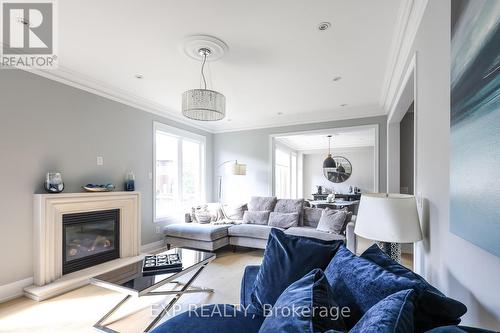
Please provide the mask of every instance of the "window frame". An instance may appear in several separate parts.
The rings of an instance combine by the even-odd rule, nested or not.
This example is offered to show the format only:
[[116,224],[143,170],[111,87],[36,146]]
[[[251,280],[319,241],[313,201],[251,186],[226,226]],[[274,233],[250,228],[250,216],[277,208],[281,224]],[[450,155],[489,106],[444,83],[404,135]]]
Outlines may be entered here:
[[152,171],[153,215],[153,222],[158,223],[168,221],[175,217],[176,214],[169,215],[161,217],[157,217],[156,182],[157,181],[156,174],[156,147],[157,149],[156,135],[158,131],[163,132],[168,135],[178,138],[177,156],[178,164],[177,172],[178,174],[178,195],[182,196],[183,187],[182,189],[183,157],[183,149],[182,145],[183,141],[188,141],[198,143],[200,144],[200,161],[201,175],[200,179],[201,193],[200,198],[202,201],[206,201],[207,187],[207,173],[206,142],[207,140],[205,136],[167,125],[163,123],[154,121],[153,124],[153,166]]
[[[274,178],[273,183],[273,194],[283,199],[295,199],[299,198],[299,188],[301,181],[301,177],[299,180],[299,158],[302,158],[302,155],[297,151],[283,144],[275,143],[274,147],[273,156],[273,172]],[[283,193],[279,193],[278,188],[278,167],[287,167],[287,180],[285,186],[287,194],[286,192],[283,197]],[[278,152],[286,156],[287,161],[287,165],[279,164],[278,161]]]

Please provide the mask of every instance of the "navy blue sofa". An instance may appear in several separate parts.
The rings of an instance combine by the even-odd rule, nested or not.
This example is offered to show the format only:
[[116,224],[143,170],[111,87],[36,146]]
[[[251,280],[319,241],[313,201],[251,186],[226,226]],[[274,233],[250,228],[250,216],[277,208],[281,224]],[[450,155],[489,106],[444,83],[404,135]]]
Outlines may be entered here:
[[[168,320],[152,331],[152,333],[166,333],[170,332],[183,333],[230,333],[234,332],[245,333],[257,333],[265,318],[256,315],[252,315],[239,311],[231,305],[223,304],[218,305],[207,305],[192,311],[187,311]],[[243,278],[241,282],[240,301],[242,308],[248,308],[251,304],[251,295],[256,277],[260,266],[246,266]],[[487,333],[491,331],[463,326],[443,326],[427,331],[430,333]],[[202,313],[206,315],[211,314],[216,314],[209,318],[202,316]],[[226,312],[223,316],[220,315],[221,312]]]

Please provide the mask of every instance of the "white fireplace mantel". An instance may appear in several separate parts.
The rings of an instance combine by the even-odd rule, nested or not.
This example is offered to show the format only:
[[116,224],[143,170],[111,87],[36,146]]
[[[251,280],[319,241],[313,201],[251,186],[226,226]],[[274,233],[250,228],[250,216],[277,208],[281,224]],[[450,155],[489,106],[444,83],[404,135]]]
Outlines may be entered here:
[[[123,260],[137,257],[140,253],[141,237],[140,232],[141,228],[140,221],[140,192],[104,192],[100,193],[72,193],[50,194],[34,194],[34,286],[25,288],[25,295],[40,300],[46,298],[37,294],[36,290],[45,291],[51,289],[49,285],[54,285],[55,290],[50,291],[50,296],[54,296],[59,291],[64,291],[80,286],[89,274],[99,274],[116,267],[116,263],[126,264],[131,260]],[[62,219],[64,214],[104,210],[120,209],[120,258],[92,267],[64,275],[62,273]],[[64,284],[64,288],[59,287]]]

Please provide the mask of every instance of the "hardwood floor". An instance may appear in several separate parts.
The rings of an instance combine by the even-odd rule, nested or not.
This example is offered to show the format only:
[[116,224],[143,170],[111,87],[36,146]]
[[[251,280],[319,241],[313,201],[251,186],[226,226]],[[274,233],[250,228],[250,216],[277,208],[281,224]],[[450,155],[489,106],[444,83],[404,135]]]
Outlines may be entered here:
[[[0,333],[50,333],[69,332],[73,333],[88,332],[95,332],[91,326],[123,298],[122,294],[99,287],[88,285],[65,294],[42,302],[37,302],[24,297],[0,304]],[[183,308],[176,311],[185,311],[189,304],[225,303],[238,304],[240,296],[240,284],[245,266],[261,264],[263,250],[239,249],[234,253],[229,250],[224,250],[217,253],[217,257],[196,280],[196,285],[208,287],[215,289],[214,294],[185,294],[178,303]],[[132,299],[111,318],[111,328],[124,333],[131,332],[138,332],[145,328],[154,317],[152,313],[152,308],[158,308],[158,304],[164,304],[172,298],[160,296],[156,297],[145,297]],[[411,269],[413,264],[411,255],[403,254],[402,260],[404,265]],[[170,316],[176,313],[169,313]]]

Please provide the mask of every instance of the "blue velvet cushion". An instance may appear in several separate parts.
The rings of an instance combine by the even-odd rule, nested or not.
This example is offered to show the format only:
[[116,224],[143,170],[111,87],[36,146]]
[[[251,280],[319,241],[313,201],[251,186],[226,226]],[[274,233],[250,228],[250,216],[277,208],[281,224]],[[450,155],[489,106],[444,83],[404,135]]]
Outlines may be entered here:
[[386,297],[402,290],[413,289],[417,286],[417,282],[411,280],[405,277],[398,276],[382,268],[376,264],[366,259],[358,257],[342,245],[326,269],[325,273],[329,282],[332,287],[334,299],[341,307],[348,307],[350,310],[350,316],[345,318],[345,322],[348,328],[352,328],[371,307]]
[[243,277],[241,281],[240,294],[240,302],[241,306],[245,309],[249,307],[251,303],[251,295],[255,281],[257,275],[260,268],[260,266],[256,265],[250,265],[245,267],[244,273]]
[[293,283],[280,295],[273,308],[271,313],[265,319],[258,333],[309,333],[324,332],[331,329],[342,331],[346,329],[345,325],[341,316],[341,310],[333,300],[331,289],[325,276],[322,270],[318,269],[314,269],[299,280]]
[[163,323],[154,329],[151,333],[206,333],[210,332],[219,333],[231,333],[235,332],[246,333],[257,333],[265,318],[252,314],[237,310],[232,305],[222,304],[213,304],[211,305],[204,305],[193,310],[187,311],[172,318]]
[[273,228],[270,233],[261,266],[256,278],[253,291],[251,295],[253,311],[261,315],[266,314],[268,309],[272,307],[280,295],[289,285],[303,277],[307,273],[316,268],[325,269],[339,247],[344,242],[338,240],[328,241],[317,239],[290,235],[286,235],[283,231]]
[[403,290],[388,296],[370,308],[348,333],[391,333],[395,332],[402,333],[413,333],[413,315],[414,307],[413,300],[416,293],[411,289],[409,290]]
[[369,260],[388,271],[398,276],[405,277],[417,283],[416,290],[418,294],[415,312],[415,332],[424,332],[435,327],[459,324],[461,316],[465,314],[467,310],[466,306],[462,303],[446,296],[437,289],[431,285],[422,277],[394,261],[381,250],[377,245],[373,245],[364,252],[361,257]]

